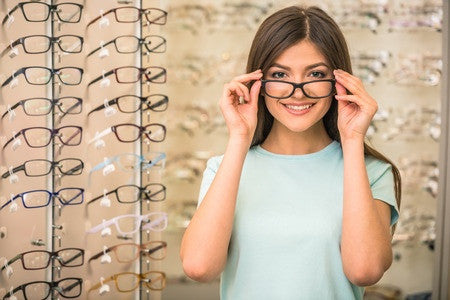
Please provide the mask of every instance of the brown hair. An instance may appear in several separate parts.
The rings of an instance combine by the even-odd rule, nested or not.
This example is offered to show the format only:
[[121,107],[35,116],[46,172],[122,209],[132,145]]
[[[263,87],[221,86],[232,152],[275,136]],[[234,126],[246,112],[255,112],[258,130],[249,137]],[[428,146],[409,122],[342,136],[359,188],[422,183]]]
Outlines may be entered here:
[[[260,26],[256,34],[251,47],[247,63],[247,73],[260,69],[264,74],[285,49],[305,39],[312,42],[328,60],[331,69],[341,69],[347,72],[352,73],[349,51],[344,37],[338,26],[330,16],[320,8],[313,6],[304,8],[295,6],[291,6],[280,10],[268,17]],[[269,112],[261,94],[258,101],[258,120],[251,146],[259,145],[267,138],[273,123],[273,117]],[[399,170],[389,159],[368,145],[364,142],[364,154],[372,156],[391,165],[394,178],[395,197],[399,209],[401,200],[401,179]],[[324,125],[327,133],[334,140],[340,142],[340,136],[337,124],[337,101],[332,101],[330,108],[323,118]]]

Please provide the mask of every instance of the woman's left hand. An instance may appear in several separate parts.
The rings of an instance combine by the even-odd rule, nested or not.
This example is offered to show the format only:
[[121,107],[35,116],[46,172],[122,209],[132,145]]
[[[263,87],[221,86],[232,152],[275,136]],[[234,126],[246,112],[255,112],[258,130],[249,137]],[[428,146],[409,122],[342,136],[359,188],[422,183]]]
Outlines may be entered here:
[[[353,140],[357,139],[363,141],[371,121],[378,108],[377,102],[367,93],[360,79],[342,70],[335,70],[334,73],[336,81],[336,88],[337,94],[335,97],[338,102],[338,128],[340,133],[341,141]],[[347,94],[347,90],[353,94]]]

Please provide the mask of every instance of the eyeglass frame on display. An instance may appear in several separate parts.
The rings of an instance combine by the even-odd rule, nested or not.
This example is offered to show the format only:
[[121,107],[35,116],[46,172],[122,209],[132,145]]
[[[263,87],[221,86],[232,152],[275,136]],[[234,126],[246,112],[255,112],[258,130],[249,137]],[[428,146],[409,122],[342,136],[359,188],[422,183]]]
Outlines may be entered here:
[[[152,66],[141,68],[133,66],[123,66],[125,67],[120,67],[112,69],[109,71],[99,76],[90,82],[89,81],[88,87],[97,82],[113,74],[115,75],[116,82],[122,84],[136,83],[142,80],[142,75],[146,75],[145,76],[147,80],[141,83],[149,82],[158,84],[162,84],[166,82],[167,71],[165,68],[157,66]],[[139,69],[139,74],[137,79],[132,81],[120,81],[116,72],[122,69],[126,69],[127,68]],[[150,69],[157,69],[162,71],[155,76],[151,77],[150,78],[146,72]],[[157,79],[163,76],[164,76],[162,81],[154,81],[155,77]]]
[[[82,160],[77,158],[66,158],[58,161],[52,161],[45,159],[34,159],[25,161],[23,164],[16,167],[4,173],[1,177],[4,179],[19,171],[24,171],[25,175],[29,177],[35,177],[46,176],[56,168],[58,168],[62,175],[69,175],[67,176],[80,175],[84,168],[84,164]],[[26,168],[26,164],[32,162],[40,162],[48,162],[50,165],[49,171],[40,175],[33,175],[27,174]],[[66,160],[76,161],[80,164],[66,172],[61,170],[61,162],[68,161]]]
[[[70,2],[61,3],[53,5],[50,5],[46,3],[33,1],[28,1],[30,2],[21,2],[16,5],[16,6],[9,10],[9,8],[7,14],[4,18],[2,22],[2,26],[3,25],[7,22],[10,17],[10,15],[14,12],[19,8],[20,8],[24,17],[26,21],[31,22],[44,22],[48,20],[50,15],[56,13],[57,16],[59,20],[60,21],[64,23],[76,23],[80,22],[81,18],[82,11],[84,6],[80,4],[76,3]],[[46,18],[41,20],[37,21],[30,20],[27,16],[23,7],[23,6],[28,4],[41,4],[47,6],[48,10],[48,14]],[[60,11],[57,8],[62,5],[68,5],[66,4],[76,5],[79,9],[79,18],[76,19],[76,21],[72,21],[70,22],[66,20],[63,20],[59,14]]]
[[[88,116],[93,113],[100,110],[104,109],[112,105],[116,105],[121,112],[126,113],[132,113],[136,112],[141,109],[144,102],[147,106],[148,107],[141,111],[143,112],[149,110],[151,110],[155,112],[161,112],[166,110],[167,106],[160,110],[156,110],[155,108],[162,106],[165,104],[168,104],[169,98],[168,100],[168,96],[161,94],[154,94],[144,97],[142,97],[134,95],[123,95],[115,98],[108,101],[105,101],[105,103],[93,109],[87,114]],[[134,111],[126,111],[122,109],[121,108],[119,104],[120,98],[122,98],[123,97],[132,97],[140,99],[141,102],[138,108]],[[163,98],[164,99],[158,101],[155,103],[151,104],[151,102],[147,100],[153,96],[162,96]],[[147,101],[150,103],[146,103]]]
[[[60,249],[56,251],[52,252],[44,250],[36,250],[28,251],[21,253],[17,255],[11,259],[6,263],[4,265],[0,270],[1,272],[5,269],[10,265],[16,261],[20,259],[21,260],[23,269],[28,270],[33,270],[46,269],[49,265],[51,260],[55,259],[59,262],[61,266],[68,267],[73,267],[82,266],[84,263],[84,253],[85,253],[84,249],[78,248],[63,248],[65,249]],[[45,253],[49,254],[47,263],[45,267],[33,268],[29,268],[25,266],[25,262],[23,256],[31,253]],[[69,250],[78,250],[79,253],[67,261],[63,261],[61,256],[57,255],[62,251],[66,251]],[[67,263],[77,258],[81,255],[82,260],[81,264],[73,265],[67,265]]]
[[[161,249],[166,249],[167,247],[167,242],[163,241],[151,241],[143,244],[129,243],[118,244],[107,248],[92,256],[88,261],[89,264],[92,261],[97,259],[103,255],[109,252],[114,252],[116,256],[118,262],[123,263],[128,263],[133,261],[139,258],[141,254],[149,257],[154,260],[161,260],[165,258],[166,257],[166,253],[165,252],[162,258],[155,258],[151,256],[151,254]],[[139,250],[136,254],[136,256],[133,260],[127,261],[120,260],[117,253],[116,252],[117,247],[123,246],[127,246],[128,245],[129,246],[134,245],[132,246],[137,246]],[[154,243],[158,243],[162,244],[151,249],[144,248],[147,246],[151,244],[156,244]]]
[[[137,288],[139,287],[141,282],[145,282],[147,287],[151,290],[160,291],[164,289],[166,284],[166,275],[164,272],[158,271],[150,271],[145,273],[123,272],[115,274],[101,281],[101,282],[94,285],[89,289],[88,293],[99,288],[105,283],[110,281],[114,281],[117,291],[124,293],[133,291]],[[121,275],[133,275],[139,278],[139,281],[137,281],[136,285],[133,289],[129,290],[123,290],[119,289],[119,286],[117,278],[117,277]],[[144,276],[149,274],[157,274],[162,276],[162,288],[158,289],[154,288],[149,285],[150,282],[148,278],[144,278],[146,277]]]
[[[5,295],[3,299],[5,300],[11,298],[11,296],[17,292],[17,291],[22,290],[25,300],[29,298],[25,295],[25,288],[29,285],[39,283],[46,284],[51,288],[49,288],[47,296],[42,299],[46,299],[55,289],[62,297],[67,298],[76,298],[80,296],[82,292],[82,286],[83,280],[82,278],[72,277],[68,277],[59,280],[50,282],[44,281],[34,281],[23,284],[17,287],[10,291],[6,294]],[[75,287],[79,286],[80,290],[80,292],[75,296],[71,296],[63,295],[62,293],[64,290],[76,288]],[[64,281],[66,280],[76,280],[76,283],[68,287],[63,290],[58,286],[60,282]]]
[[[21,74],[23,74],[27,82],[32,85],[45,85],[47,84],[53,79],[54,75],[58,75],[58,77],[61,83],[72,86],[79,85],[82,81],[82,79],[84,71],[82,68],[69,66],[66,67],[56,68],[53,69],[41,66],[29,66],[27,67],[23,67],[18,70],[14,72],[14,74],[7,78],[1,86],[2,87],[6,86],[8,84],[18,76]],[[44,69],[50,72],[51,74],[48,79],[45,83],[34,83],[30,82],[26,74],[26,71],[31,68],[35,68]],[[76,83],[68,83],[62,80],[61,76],[58,72],[65,69],[73,69],[79,71],[80,76]]]
[[[73,125],[69,125],[67,126],[63,126],[55,129],[51,129],[46,127],[31,127],[25,128],[21,130],[17,133],[13,135],[13,137],[6,142],[2,149],[5,149],[7,145],[16,139],[21,135],[24,136],[25,141],[29,147],[34,148],[40,148],[47,147],[55,137],[56,136],[57,136],[62,144],[68,146],[76,146],[81,144],[82,136],[82,127]],[[46,145],[38,146],[31,146],[26,137],[25,132],[31,129],[44,129],[51,132],[51,136],[48,143]],[[60,130],[64,128],[68,128],[69,127],[78,129],[77,134],[71,136],[68,141],[72,140],[79,132],[80,137],[80,141],[74,144],[71,144],[64,142],[58,134]]]
[[[68,34],[64,34],[66,35],[61,35],[57,37],[53,37],[45,35],[31,35],[22,37],[13,42],[7,47],[6,47],[0,55],[1,56],[3,56],[14,48],[15,46],[22,45],[24,52],[28,54],[38,54],[45,53],[51,49],[52,44],[56,43],[61,51],[67,53],[81,53],[83,48],[84,38],[80,36],[76,35]],[[35,37],[44,37],[48,39],[49,40],[48,49],[44,51],[34,52],[27,51],[26,47],[25,46],[25,40],[28,38],[32,38]],[[67,36],[74,37],[79,38],[77,39],[81,42],[80,44],[81,46],[79,51],[71,51],[65,50],[61,47],[60,43],[60,39]]]
[[[88,230],[86,230],[86,234],[93,234],[98,232],[110,226],[115,225],[117,232],[121,235],[126,235],[135,233],[141,230],[149,230],[159,232],[164,230],[167,228],[168,218],[168,214],[165,212],[152,212],[144,215],[134,214],[130,214],[120,215],[104,221],[98,225],[95,226]],[[136,226],[135,230],[126,232],[122,231],[119,226],[118,221],[123,218],[127,218],[131,217],[135,218],[135,226]],[[160,229],[154,229],[155,224],[160,224],[164,220],[164,228]],[[153,221],[148,218],[153,215],[160,215],[160,217]],[[142,221],[148,223],[142,226]]]
[[[102,198],[106,196],[114,193],[116,196],[117,201],[120,203],[133,203],[144,200],[150,201],[153,202],[157,202],[164,201],[166,198],[166,186],[162,184],[158,183],[151,183],[143,187],[131,184],[122,185],[111,191],[107,192],[106,192],[102,195],[96,197],[87,202],[87,205],[91,204]],[[121,201],[119,195],[118,190],[124,187],[135,187],[140,190],[139,191],[139,196],[137,200],[133,201]],[[158,186],[162,187],[162,189],[157,191],[157,192],[149,195],[148,186]],[[160,200],[156,200],[152,199],[152,195],[153,196],[160,193],[164,193],[163,197],[164,198]],[[143,195],[145,195],[145,199],[144,199]]]
[[[18,106],[22,106],[24,113],[29,116],[39,116],[46,115],[53,111],[55,106],[64,114],[60,117],[63,118],[67,114],[80,114],[82,111],[82,106],[83,100],[79,97],[68,96],[64,97],[56,98],[51,99],[43,97],[28,98],[19,101],[12,106],[7,108],[9,109],[2,115],[1,120],[12,111],[18,107]],[[33,114],[27,113],[25,107],[25,103],[31,100],[45,100],[51,103],[51,107],[47,113],[43,114]],[[62,110],[60,101],[64,99],[68,99],[69,98],[76,100],[75,104],[65,111]],[[76,112],[70,112],[78,107],[80,107],[80,110]]]
[[[142,15],[144,15],[145,13],[146,19],[149,24],[162,25],[166,24],[167,18],[167,12],[161,9],[157,8],[150,8],[142,9],[132,6],[122,6],[124,7],[119,7],[113,8],[105,12],[100,14],[100,15],[89,22],[86,27],[88,27],[107,15],[113,12],[114,12],[115,18],[118,23],[134,23],[139,21],[142,20]],[[117,16],[117,10],[121,10],[119,9],[134,9],[139,11],[139,16],[137,20],[133,21],[121,21]],[[159,22],[154,22],[156,21],[154,20],[149,20],[146,12],[151,10],[155,10],[161,12],[162,12],[162,16],[157,19],[156,20],[163,19],[163,21]]]
[[[159,35],[148,35],[143,38],[140,38],[136,36],[132,35],[121,35],[103,44],[99,47],[91,51],[87,56],[88,57],[92,55],[96,52],[109,45],[113,43],[115,46],[117,53],[126,54],[132,53],[136,53],[140,48],[143,44],[147,50],[151,53],[163,53],[167,50],[165,48],[161,51],[154,51],[154,49],[156,49],[162,45],[164,45],[165,46],[167,42],[165,38]],[[119,49],[116,42],[118,38],[122,38],[125,37],[130,37],[134,38],[138,40],[138,45],[136,49],[137,50],[125,52],[123,51],[119,51]],[[158,37],[162,39],[162,43],[151,49],[149,47],[150,42],[145,42],[145,40],[150,37]]]
[[[57,198],[62,205],[75,205],[82,204],[84,200],[84,191],[86,191],[82,188],[70,187],[65,187],[67,188],[62,188],[56,192],[51,192],[47,190],[32,190],[25,192],[23,192],[11,197],[11,199],[1,206],[0,209],[1,210],[8,205],[20,197],[22,199],[22,203],[25,208],[29,208],[30,209],[35,208],[39,208],[48,206],[52,201],[51,200],[55,197]],[[44,205],[34,206],[30,206],[26,205],[23,195],[28,193],[32,193],[35,192],[46,192],[48,195],[48,202]],[[63,201],[59,195],[60,192],[65,190],[78,190],[80,193],[73,198],[69,201]],[[81,196],[81,201],[76,202],[72,202],[76,199]]]

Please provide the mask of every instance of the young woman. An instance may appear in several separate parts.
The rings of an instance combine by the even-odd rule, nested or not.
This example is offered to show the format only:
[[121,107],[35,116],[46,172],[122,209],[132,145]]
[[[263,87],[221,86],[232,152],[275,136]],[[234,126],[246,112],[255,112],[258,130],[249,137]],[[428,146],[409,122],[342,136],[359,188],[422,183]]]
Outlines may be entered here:
[[238,76],[224,86],[220,106],[229,131],[229,141],[224,155],[211,158],[204,173],[199,198],[199,206],[183,237],[180,254],[185,273],[194,280],[207,282],[221,274],[221,299],[362,299],[364,286],[375,284],[392,263],[391,234],[393,225],[397,222],[400,199],[400,177],[397,169],[388,159],[364,143],[365,135],[371,120],[377,110],[377,103],[365,90],[361,80],[353,75],[347,46],[341,31],[333,20],[319,8],[288,7],[273,14],[264,21],[256,33],[249,55],[246,74]]

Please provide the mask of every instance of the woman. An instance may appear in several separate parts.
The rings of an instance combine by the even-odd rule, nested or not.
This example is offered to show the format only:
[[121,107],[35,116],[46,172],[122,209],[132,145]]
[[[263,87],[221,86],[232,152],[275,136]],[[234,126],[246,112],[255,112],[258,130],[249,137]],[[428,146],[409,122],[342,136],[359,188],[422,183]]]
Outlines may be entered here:
[[342,33],[334,21],[318,7],[288,7],[269,16],[258,29],[249,54],[246,74],[238,76],[224,86],[220,106],[229,131],[229,139],[224,156],[210,158],[205,169],[199,197],[199,206],[183,237],[180,254],[185,273],[195,280],[207,282],[221,274],[221,299],[362,299],[364,286],[375,284],[392,263],[391,235],[397,219],[400,200],[400,177],[397,168],[385,157],[365,144],[364,138],[371,120],[377,110],[377,102],[365,91],[361,80],[352,75],[348,49]]

